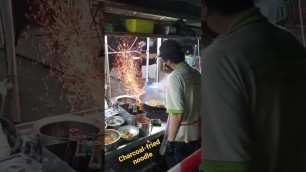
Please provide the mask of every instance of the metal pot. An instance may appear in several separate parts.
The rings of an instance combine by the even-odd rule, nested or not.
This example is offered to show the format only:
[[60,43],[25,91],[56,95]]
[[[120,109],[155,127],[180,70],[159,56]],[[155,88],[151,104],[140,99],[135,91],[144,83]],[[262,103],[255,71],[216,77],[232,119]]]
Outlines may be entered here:
[[105,143],[104,147],[105,151],[106,152],[116,149],[118,145],[118,143],[120,139],[120,133],[117,131],[113,129],[105,129],[105,137],[112,137],[114,140],[114,142],[107,144]]
[[45,118],[35,122],[32,129],[34,133],[39,135],[40,137],[40,141],[42,145],[55,144],[67,141],[69,140],[69,128],[78,128],[81,133],[87,135],[89,140],[92,136],[94,134],[100,134],[104,129],[99,121],[89,118],[80,116],[70,115],[64,115],[60,116],[56,116]]
[[136,118],[136,125],[140,132],[140,135],[145,136],[149,135],[152,132],[153,126],[151,123],[151,120],[148,118],[144,118],[144,117],[142,118]]

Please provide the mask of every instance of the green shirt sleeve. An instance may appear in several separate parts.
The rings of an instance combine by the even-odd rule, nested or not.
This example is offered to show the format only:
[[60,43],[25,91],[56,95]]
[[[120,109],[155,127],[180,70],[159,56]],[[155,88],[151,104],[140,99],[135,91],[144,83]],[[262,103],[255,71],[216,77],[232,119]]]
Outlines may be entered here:
[[184,111],[184,97],[182,85],[178,77],[172,73],[168,76],[167,83],[167,89],[166,98],[167,106],[166,104],[167,113],[177,114],[179,113],[183,113]]

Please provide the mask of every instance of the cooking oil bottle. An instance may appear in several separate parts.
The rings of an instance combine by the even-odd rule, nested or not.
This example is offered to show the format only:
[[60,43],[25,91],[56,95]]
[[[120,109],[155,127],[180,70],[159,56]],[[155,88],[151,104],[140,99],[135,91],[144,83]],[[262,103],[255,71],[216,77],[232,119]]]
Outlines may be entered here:
[[101,150],[102,143],[98,141],[94,141],[92,145],[92,153],[90,161],[88,167],[87,172],[99,172],[103,171],[102,162],[102,148]]
[[77,142],[78,142],[77,148],[72,164],[72,169],[73,167],[76,171],[85,172],[88,166],[89,158],[87,155],[85,144],[86,140],[86,135],[82,134],[81,134],[77,136],[79,137],[78,138]]
[[70,128],[69,131],[69,142],[66,149],[65,154],[65,159],[69,166],[73,165],[72,164],[73,159],[77,148],[77,135],[79,131],[77,128]]

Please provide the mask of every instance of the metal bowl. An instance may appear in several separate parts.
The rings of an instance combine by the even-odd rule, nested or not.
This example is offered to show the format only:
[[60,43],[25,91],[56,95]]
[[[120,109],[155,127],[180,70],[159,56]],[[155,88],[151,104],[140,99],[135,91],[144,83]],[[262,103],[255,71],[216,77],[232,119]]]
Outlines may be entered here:
[[121,137],[120,138],[120,133],[117,131],[113,129],[105,129],[105,137],[111,137],[115,140],[114,141],[108,144],[105,143],[104,147],[105,151],[105,152],[113,150],[117,148],[118,144],[119,141]]
[[112,129],[116,129],[115,130],[119,129],[124,122],[125,122],[124,118],[123,118],[119,116],[112,116],[107,118],[106,117],[105,121],[108,127]]
[[[121,135],[121,138],[124,140],[128,140],[126,141],[132,140],[138,137],[139,133],[139,129],[136,127],[132,125],[125,125],[127,126],[120,127],[118,130],[118,131]],[[127,132],[128,132],[132,134],[133,136],[128,138],[122,137],[122,134],[126,133]]]

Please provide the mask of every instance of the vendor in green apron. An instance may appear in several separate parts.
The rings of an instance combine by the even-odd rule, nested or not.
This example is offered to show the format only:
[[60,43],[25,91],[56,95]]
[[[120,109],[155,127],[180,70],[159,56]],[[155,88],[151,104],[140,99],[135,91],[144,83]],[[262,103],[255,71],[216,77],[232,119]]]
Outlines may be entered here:
[[202,64],[202,160],[201,168],[206,172],[298,172],[306,171],[306,59],[306,49],[292,34],[269,22],[254,5],[253,0],[202,0],[202,24],[204,36],[214,38],[213,43],[204,49]]
[[166,102],[166,108],[169,115],[167,123],[167,128],[165,135],[167,136],[163,141],[162,147],[166,145],[164,154],[167,164],[168,169],[179,163],[195,151],[200,147],[200,108],[201,100],[200,96],[201,92],[201,76],[198,71],[187,64],[185,60],[185,54],[178,42],[171,40],[165,40],[160,47],[160,56],[164,60],[166,65],[173,70],[169,75],[167,79]]

